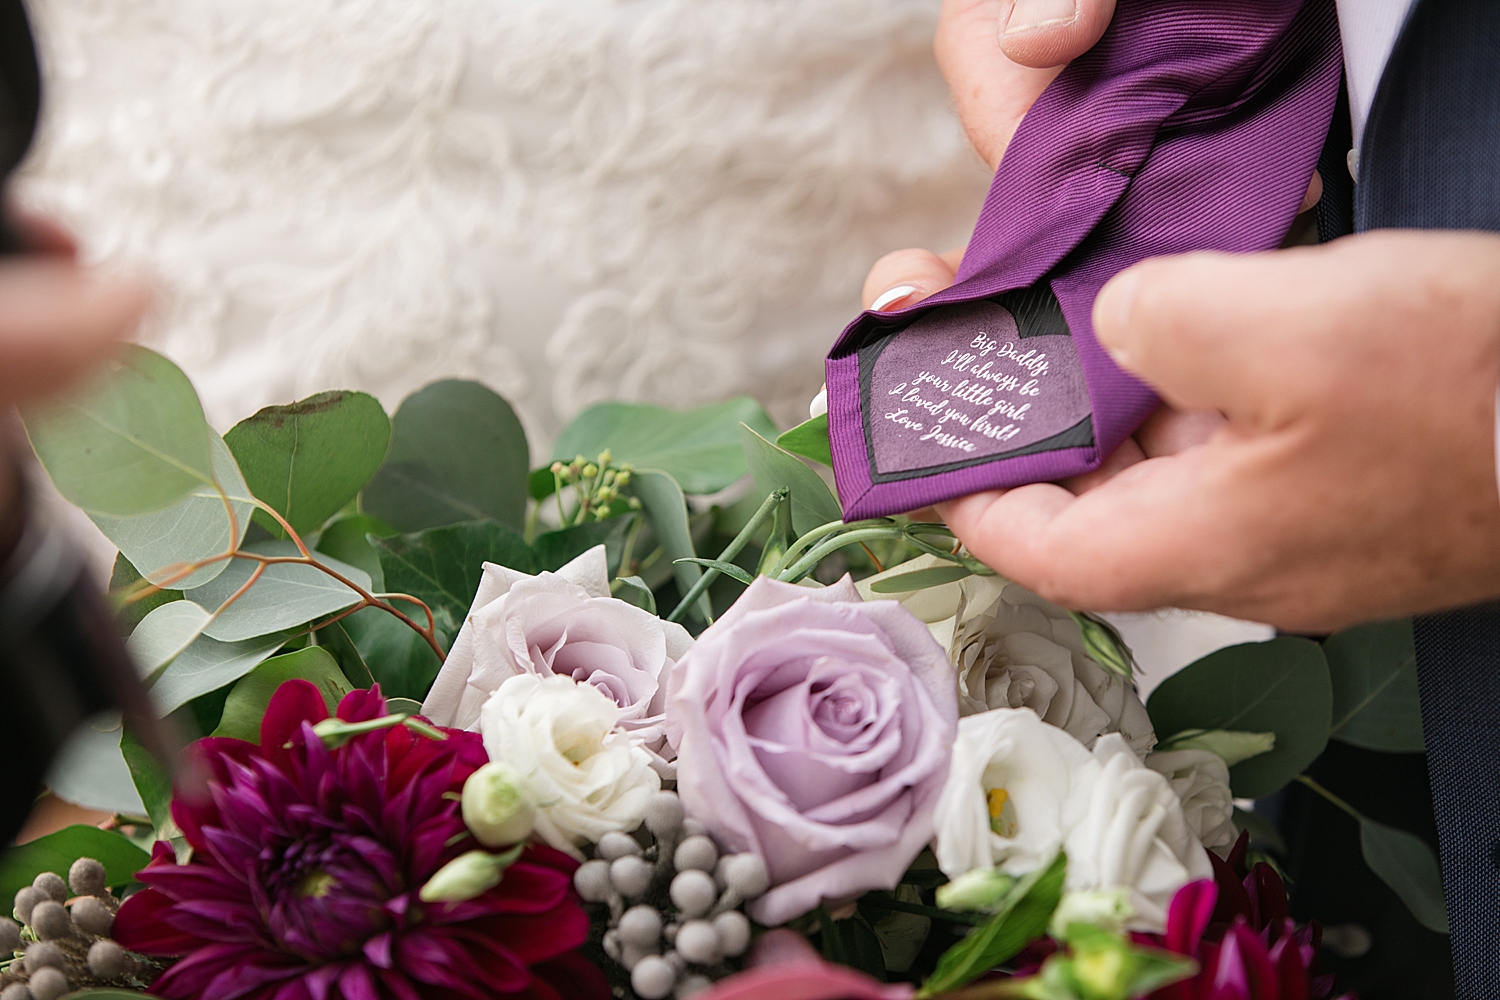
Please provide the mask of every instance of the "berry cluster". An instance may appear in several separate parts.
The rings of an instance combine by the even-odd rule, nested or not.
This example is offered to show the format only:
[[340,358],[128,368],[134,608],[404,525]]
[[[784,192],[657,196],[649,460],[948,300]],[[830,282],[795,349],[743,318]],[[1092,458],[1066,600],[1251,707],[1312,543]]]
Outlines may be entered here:
[[751,941],[751,923],[738,907],[766,892],[769,880],[762,860],[751,854],[722,855],[697,821],[686,819],[676,793],[662,790],[650,800],[645,823],[649,844],[623,833],[605,833],[596,846],[594,859],[584,863],[575,873],[575,886],[583,900],[608,906],[608,923],[601,942],[606,955],[628,973],[631,990],[641,1000],[686,999],[734,970],[732,961],[745,953]]
[[80,858],[72,864],[66,883],[57,873],[43,872],[28,886],[17,892],[14,903],[15,920],[0,917],[0,987],[0,1000],[54,1000],[78,989],[97,986],[143,988],[161,971],[155,962],[127,951],[109,937],[120,902],[107,889],[107,872],[96,859]]

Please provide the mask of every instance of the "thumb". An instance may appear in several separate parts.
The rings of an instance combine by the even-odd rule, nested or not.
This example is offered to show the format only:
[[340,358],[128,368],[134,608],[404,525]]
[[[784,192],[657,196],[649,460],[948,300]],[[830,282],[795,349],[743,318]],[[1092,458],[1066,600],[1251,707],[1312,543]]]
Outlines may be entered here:
[[1032,68],[1045,68],[1061,66],[1084,54],[1099,41],[1113,17],[1116,0],[1010,0],[1000,19],[1000,46],[1007,57],[1015,63]]

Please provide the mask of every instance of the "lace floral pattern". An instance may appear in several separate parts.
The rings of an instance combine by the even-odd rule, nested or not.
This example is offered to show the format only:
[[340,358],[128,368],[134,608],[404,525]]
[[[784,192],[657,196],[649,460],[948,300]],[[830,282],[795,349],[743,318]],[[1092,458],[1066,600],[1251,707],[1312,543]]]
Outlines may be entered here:
[[165,304],[145,337],[185,365],[221,428],[258,407],[336,385],[368,388],[389,405],[433,377],[479,377],[512,399],[538,443],[588,403],[610,396],[683,405],[751,391],[789,423],[821,380],[820,358],[855,308],[864,271],[885,250],[910,244],[943,248],[963,241],[985,190],[986,172],[966,144],[930,54],[937,5],[929,0],[34,0],[50,86],[46,124],[24,181],[23,196],[74,223],[97,259],[145,264],[162,277]]

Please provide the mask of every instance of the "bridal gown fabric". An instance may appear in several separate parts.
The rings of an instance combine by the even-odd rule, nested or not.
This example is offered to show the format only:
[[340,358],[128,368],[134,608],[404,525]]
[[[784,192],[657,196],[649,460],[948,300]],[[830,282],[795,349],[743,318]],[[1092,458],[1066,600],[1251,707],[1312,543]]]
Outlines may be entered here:
[[[147,268],[161,284],[161,305],[141,339],[175,359],[196,383],[210,420],[221,432],[260,407],[335,387],[369,390],[392,410],[406,394],[439,377],[474,377],[506,396],[518,410],[539,462],[563,424],[591,403],[612,398],[684,406],[750,392],[786,427],[800,419],[823,377],[822,355],[857,309],[868,267],[893,247],[951,248],[966,240],[990,178],[964,137],[931,53],[937,0],[30,0],[47,82],[43,129],[19,187],[22,199],[74,226],[89,257],[108,266]],[[1213,647],[1252,636],[1244,626],[1181,616],[1131,621],[1126,634],[1171,656],[1142,655],[1148,682]],[[63,796],[110,808],[140,808],[122,775],[97,765],[107,726],[55,769]]]

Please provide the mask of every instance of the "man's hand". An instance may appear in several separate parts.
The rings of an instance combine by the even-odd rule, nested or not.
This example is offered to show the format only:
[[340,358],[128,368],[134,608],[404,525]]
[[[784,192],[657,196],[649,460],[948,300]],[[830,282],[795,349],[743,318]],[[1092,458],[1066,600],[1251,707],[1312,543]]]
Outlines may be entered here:
[[1300,631],[1325,631],[1356,622],[1463,605],[1500,596],[1500,504],[1497,500],[1495,438],[1496,386],[1500,376],[1500,236],[1468,233],[1376,232],[1317,247],[1242,256],[1195,254],[1146,262],[1115,277],[1095,302],[1094,324],[1103,345],[1179,409],[1220,410],[1228,419],[1203,445],[1137,463],[1081,496],[1050,483],[975,495],[942,506],[947,521],[974,554],[999,571],[1066,605],[1102,610],[1138,610],[1170,605],[1216,611]]

